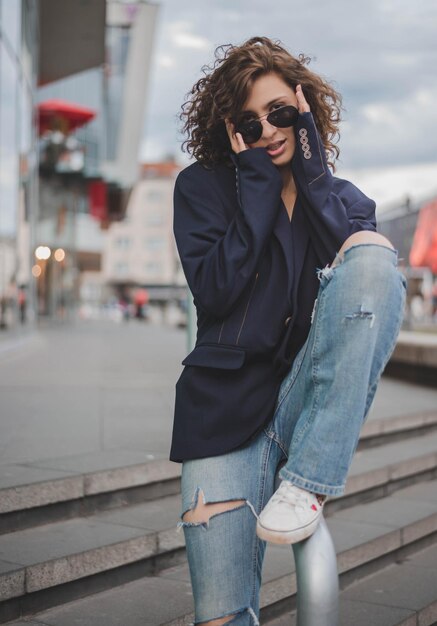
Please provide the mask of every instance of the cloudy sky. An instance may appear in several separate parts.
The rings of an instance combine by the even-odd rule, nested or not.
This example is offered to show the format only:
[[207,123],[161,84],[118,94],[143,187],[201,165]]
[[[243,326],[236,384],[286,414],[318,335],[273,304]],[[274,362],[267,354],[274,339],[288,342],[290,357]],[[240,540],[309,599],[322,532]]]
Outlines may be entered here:
[[183,166],[190,161],[180,148],[182,138],[177,117],[186,94],[200,76],[202,66],[213,62],[215,46],[228,43],[238,44],[255,35],[264,35],[280,40],[292,54],[304,53],[313,59],[309,67],[329,80],[342,95],[345,109],[341,126],[340,155],[336,175],[350,179],[376,200],[381,209],[386,209],[409,193],[415,202],[437,192],[437,2],[433,0],[365,0],[359,3],[348,0],[312,0],[308,2],[289,0],[161,0],[157,26],[147,111],[141,155],[142,160],[155,160],[173,153]]

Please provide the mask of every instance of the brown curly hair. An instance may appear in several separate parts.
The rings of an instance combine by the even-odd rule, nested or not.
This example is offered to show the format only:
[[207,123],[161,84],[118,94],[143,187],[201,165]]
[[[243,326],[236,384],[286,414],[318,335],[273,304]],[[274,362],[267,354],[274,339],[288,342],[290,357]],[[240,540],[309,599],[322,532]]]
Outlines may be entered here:
[[339,148],[333,143],[333,139],[340,136],[339,128],[341,105],[342,101],[341,97],[328,82],[307,68],[311,59],[303,54],[297,58],[292,56],[283,46],[279,40],[274,41],[266,37],[252,37],[239,46],[228,44],[216,47],[213,66],[206,65],[201,68],[204,76],[195,83],[191,90],[186,94],[187,100],[181,107],[180,119],[183,123],[182,132],[189,136],[181,145],[182,151],[186,151],[208,168],[220,163],[232,164],[229,156],[231,147],[224,122],[225,118],[237,119],[247,99],[251,88],[255,80],[262,75],[272,72],[277,73],[294,91],[297,84],[301,84],[323,142],[329,166],[335,171],[334,161],[338,158]]

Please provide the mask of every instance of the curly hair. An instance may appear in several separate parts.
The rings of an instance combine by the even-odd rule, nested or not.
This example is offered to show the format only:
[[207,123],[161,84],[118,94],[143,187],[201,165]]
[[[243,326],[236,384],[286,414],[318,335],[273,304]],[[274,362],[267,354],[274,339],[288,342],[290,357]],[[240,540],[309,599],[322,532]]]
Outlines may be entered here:
[[228,43],[215,49],[215,60],[211,66],[206,65],[202,67],[203,77],[198,80],[187,94],[179,117],[183,124],[182,130],[189,138],[182,142],[181,150],[189,153],[205,166],[210,168],[219,163],[232,164],[230,157],[231,145],[226,131],[225,118],[236,119],[243,108],[253,84],[258,77],[274,71],[294,90],[300,83],[323,142],[329,166],[335,171],[334,161],[339,157],[339,148],[332,142],[335,137],[338,142],[340,115],[342,101],[341,97],[328,82],[307,68],[311,59],[302,53],[296,58],[285,49],[279,40],[274,41],[266,37],[252,37],[238,47]]

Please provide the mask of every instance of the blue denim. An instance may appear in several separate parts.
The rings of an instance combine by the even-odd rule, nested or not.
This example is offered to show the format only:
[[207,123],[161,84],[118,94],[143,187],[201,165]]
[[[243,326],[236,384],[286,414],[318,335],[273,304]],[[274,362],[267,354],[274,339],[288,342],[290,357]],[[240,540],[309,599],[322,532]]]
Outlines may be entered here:
[[404,313],[406,280],[397,267],[397,251],[377,244],[357,244],[347,249],[342,257],[337,255],[333,265],[318,271],[320,285],[313,312],[310,332],[281,386],[273,418],[261,432],[244,446],[223,455],[186,461],[182,465],[182,519],[185,512],[196,507],[200,495],[206,503],[243,500],[237,507],[211,516],[206,522],[179,522],[178,527],[183,528],[195,605],[195,624],[234,614],[228,623],[234,626],[259,625],[259,599],[265,543],[256,536],[257,517],[277,487],[280,479],[285,479],[305,489],[336,498],[344,493],[347,474],[382,372],[394,348]]

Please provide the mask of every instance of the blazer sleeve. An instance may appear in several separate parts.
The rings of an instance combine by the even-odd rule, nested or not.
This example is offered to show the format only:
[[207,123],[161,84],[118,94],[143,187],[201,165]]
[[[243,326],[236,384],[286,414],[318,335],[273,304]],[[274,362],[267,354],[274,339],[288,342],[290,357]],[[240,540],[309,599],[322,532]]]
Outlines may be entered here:
[[198,163],[181,171],[176,181],[174,193],[174,234],[185,275],[196,304],[212,315],[221,317],[230,312],[253,276],[264,247],[273,229],[281,203],[282,178],[264,148],[254,148],[232,156],[236,165],[238,205],[233,216],[230,220],[224,204],[229,196],[220,192],[218,178],[213,171],[206,170]]
[[324,265],[332,262],[343,242],[353,233],[362,230],[376,231],[375,203],[350,182],[333,177],[327,164],[324,147],[313,118],[312,113],[302,113],[295,128],[296,148],[292,161],[292,169],[295,180],[302,197],[311,238],[315,246],[320,260]]

